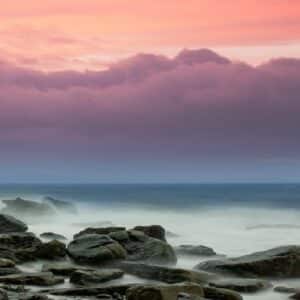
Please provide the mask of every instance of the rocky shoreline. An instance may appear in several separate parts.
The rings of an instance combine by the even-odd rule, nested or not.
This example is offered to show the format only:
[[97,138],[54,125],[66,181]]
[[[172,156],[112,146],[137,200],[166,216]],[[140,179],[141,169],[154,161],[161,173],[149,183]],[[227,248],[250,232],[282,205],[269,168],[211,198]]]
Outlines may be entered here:
[[[31,209],[34,216],[39,215],[39,208],[44,215],[47,211],[52,215],[54,210],[61,210],[76,214],[80,212],[69,203],[49,197],[44,202],[40,203],[19,198],[5,201],[6,206],[0,215],[0,299],[30,300],[63,299],[158,300],[201,300],[205,299],[218,300],[241,300],[244,294],[255,293],[272,289],[271,281],[275,279],[300,278],[300,246],[295,245],[280,247],[235,258],[219,257],[213,248],[202,245],[181,245],[175,247],[168,243],[168,232],[161,225],[139,226],[128,228],[118,226],[81,228],[69,242],[62,232],[45,232],[39,237],[28,230],[28,225],[17,217],[22,216],[22,210],[26,211],[25,219],[29,218]],[[177,259],[182,255],[191,255],[195,261],[195,269],[185,269],[176,267]],[[300,299],[300,289],[278,286],[273,290],[293,299]],[[38,264],[40,268],[35,272],[24,271],[23,265],[29,262]],[[142,280],[140,282],[122,283],[123,276],[133,276]],[[199,263],[200,258],[207,257],[206,261]]]

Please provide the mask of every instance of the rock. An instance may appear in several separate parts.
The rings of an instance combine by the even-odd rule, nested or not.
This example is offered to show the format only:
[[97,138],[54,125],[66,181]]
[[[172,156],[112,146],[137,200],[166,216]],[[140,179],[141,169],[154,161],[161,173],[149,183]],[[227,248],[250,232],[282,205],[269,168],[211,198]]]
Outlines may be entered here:
[[158,225],[152,225],[148,226],[137,226],[132,229],[139,231],[140,231],[149,236],[163,241],[166,241],[166,234],[165,230],[162,226]]
[[61,241],[66,240],[68,239],[64,236],[56,233],[50,232],[45,232],[41,234],[40,233],[40,237],[44,239],[51,240],[57,240]]
[[201,272],[176,268],[171,268],[160,266],[150,265],[138,263],[128,262],[122,262],[116,265],[127,273],[128,273],[142,278],[159,281],[171,284],[174,283],[188,282],[201,283],[206,283],[213,280],[217,278],[216,275],[205,272]]
[[0,300],[8,300],[8,295],[6,291],[2,289],[0,289]]
[[8,267],[6,268],[0,268],[0,276],[4,276],[8,275],[21,273],[21,272],[18,268],[14,267]]
[[171,246],[167,243],[163,241],[147,236],[143,232],[134,230],[130,230],[128,231],[118,232],[110,234],[110,237],[118,241],[126,250],[128,254],[127,259],[131,261],[141,261],[149,263],[160,264],[175,264],[177,260],[176,254]]
[[42,268],[42,271],[45,272],[51,272],[55,275],[62,276],[70,276],[73,272],[78,271],[92,271],[95,269],[85,267],[83,266],[79,266],[72,264],[69,262],[63,262],[61,263],[52,263],[44,264]]
[[32,294],[33,293],[27,293],[29,294],[25,294],[22,298],[19,299],[22,300],[49,300],[51,299],[47,296],[43,294],[36,293]]
[[19,220],[9,215],[4,214],[0,214],[0,233],[20,232],[24,232],[27,231],[28,228],[26,224]]
[[39,258],[45,259],[52,260],[63,258],[65,257],[67,253],[66,246],[65,244],[61,242],[56,240],[52,240],[52,241],[45,243],[41,244],[38,248],[36,252],[36,256]]
[[87,228],[74,235],[73,239],[74,238],[75,239],[81,236],[88,234],[95,234],[106,235],[115,232],[127,230],[126,229],[125,227],[106,227],[94,228],[88,227],[90,228]]
[[142,261],[154,263],[159,264],[172,264],[176,263],[177,259],[174,251],[172,247],[167,243],[163,241],[158,239],[152,238],[141,231],[134,230],[130,230],[126,231],[124,227],[109,227],[105,228],[88,228],[80,232],[74,236],[75,240],[88,234],[100,235],[104,235],[108,236],[113,240],[117,242],[126,250],[127,254],[127,259],[133,261]]
[[52,197],[46,196],[43,200],[47,203],[49,203],[53,205],[58,211],[66,212],[67,213],[76,214],[77,212],[76,206],[72,203],[65,201],[56,199]]
[[21,262],[28,261],[36,259],[36,252],[39,247],[43,243],[32,233],[25,232],[23,233],[12,233],[0,234],[0,257],[5,258],[11,259],[15,262]]
[[78,262],[93,263],[101,263],[121,259],[125,259],[127,255],[126,250],[116,241],[112,239],[107,235],[91,234],[87,234],[75,239],[69,244],[67,249],[69,254],[71,258]]
[[21,198],[17,198],[14,200],[2,200],[2,202],[7,206],[2,209],[3,214],[4,213],[5,213],[16,216],[23,220],[30,220],[34,217],[42,218],[46,216],[52,216],[55,214],[55,210],[49,205],[50,204],[37,202],[35,201],[25,200]]
[[238,293],[237,292],[226,289],[209,287],[203,287],[204,291],[204,297],[208,299],[212,299],[233,300],[243,300],[242,296]]
[[267,289],[271,287],[272,286],[270,282],[264,280],[254,279],[244,279],[229,278],[225,279],[219,279],[210,283],[210,286],[217,287],[215,288],[220,288],[232,290],[239,292],[246,293],[252,293]]
[[137,284],[129,284],[125,285],[111,285],[103,287],[97,286],[86,287],[68,288],[57,289],[57,288],[51,290],[47,290],[43,291],[51,295],[60,296],[79,296],[77,297],[84,296],[96,296],[100,294],[104,294],[113,295],[117,294],[121,295],[125,295],[127,290],[132,287],[137,286]]
[[217,255],[215,251],[211,248],[206,246],[200,245],[196,246],[192,245],[181,245],[175,248],[176,253],[184,255],[206,256],[213,256]]
[[102,269],[100,270],[87,271],[79,270],[73,272],[70,278],[70,282],[74,284],[81,285],[85,285],[101,283],[120,278],[124,275],[124,272],[120,270],[116,269]]
[[151,285],[139,286],[128,289],[126,293],[127,300],[177,300],[180,294],[182,297],[182,292],[188,295],[201,297],[205,295],[202,287],[196,284],[186,283],[187,284],[165,285],[166,286]]
[[296,293],[300,293],[300,288],[296,288],[281,286],[277,286],[272,289],[276,292],[281,293],[290,293],[288,294]]
[[15,267],[15,262],[9,259],[4,258],[0,258],[0,268],[4,268]]
[[26,285],[46,286],[50,286],[65,282],[64,281],[63,278],[59,277],[55,277],[51,272],[42,272],[40,273],[25,273],[10,275],[4,276],[0,276],[0,282],[3,283],[7,284]]
[[290,300],[291,299],[299,300],[300,298],[300,293],[295,293],[294,295],[290,296]]
[[260,252],[235,258],[220,260],[213,260],[198,264],[195,268],[212,272],[225,273],[233,274],[245,277],[261,277],[284,278],[295,278],[300,276],[300,246],[283,246]]

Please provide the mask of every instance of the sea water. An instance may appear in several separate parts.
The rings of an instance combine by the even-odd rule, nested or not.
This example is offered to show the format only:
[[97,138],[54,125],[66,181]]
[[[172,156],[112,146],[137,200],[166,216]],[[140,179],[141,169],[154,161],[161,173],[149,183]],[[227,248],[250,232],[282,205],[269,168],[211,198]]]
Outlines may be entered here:
[[[66,235],[68,239],[72,239],[73,234],[89,226],[104,226],[123,225],[129,228],[139,225],[161,224],[168,232],[168,242],[174,246],[182,244],[204,245],[212,247],[219,254],[231,257],[247,254],[283,245],[300,244],[300,184],[118,184],[96,185],[19,185],[0,185],[0,199],[12,199],[18,196],[27,199],[39,201],[45,196],[50,196],[75,203],[78,209],[78,215],[68,215],[58,214],[54,220],[45,218],[29,222],[29,229],[37,234],[47,231],[52,231]],[[275,293],[270,290],[265,292],[252,295],[243,295],[245,299],[287,299],[288,295]],[[207,259],[190,256],[181,256],[178,261],[177,267],[192,268],[197,264]],[[272,283],[284,285],[300,287],[296,279]],[[126,277],[127,281],[135,281],[135,277]]]

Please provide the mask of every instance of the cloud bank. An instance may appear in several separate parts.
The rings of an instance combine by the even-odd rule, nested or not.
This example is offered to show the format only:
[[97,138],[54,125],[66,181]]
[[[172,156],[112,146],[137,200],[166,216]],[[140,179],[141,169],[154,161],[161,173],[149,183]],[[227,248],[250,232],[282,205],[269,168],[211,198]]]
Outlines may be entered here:
[[184,50],[172,59],[162,56],[147,54],[140,54],[114,64],[104,71],[77,72],[71,71],[46,73],[15,67],[4,62],[0,63],[0,142],[2,155],[0,161],[13,161],[25,159],[33,161],[39,157],[44,160],[63,158],[92,162],[129,161],[137,163],[141,161],[170,161],[182,165],[196,162],[254,160],[261,159],[272,160],[291,159],[297,162],[300,158],[300,140],[299,136],[300,122],[300,60],[289,58],[274,59],[262,65],[254,67],[241,62],[233,62],[207,49]]

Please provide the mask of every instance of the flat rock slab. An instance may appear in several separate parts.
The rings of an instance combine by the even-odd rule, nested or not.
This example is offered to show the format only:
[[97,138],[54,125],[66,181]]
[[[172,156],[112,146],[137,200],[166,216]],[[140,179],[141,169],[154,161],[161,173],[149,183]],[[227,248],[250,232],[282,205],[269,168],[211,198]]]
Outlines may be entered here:
[[125,271],[125,272],[142,278],[159,281],[171,284],[179,283],[184,282],[192,282],[201,284],[209,282],[217,278],[216,274],[212,274],[204,271],[196,271],[177,268],[171,268],[163,266],[158,266],[139,263],[129,262],[123,262],[116,265],[120,268]]
[[94,269],[82,266],[72,264],[68,262],[63,262],[61,263],[48,263],[43,265],[42,270],[44,272],[51,272],[55,275],[62,276],[69,276],[76,271],[93,271]]
[[218,273],[224,273],[246,277],[255,277],[278,278],[296,278],[300,276],[300,246],[283,246],[260,252],[235,258],[220,260],[213,260],[198,264],[194,269],[208,271]]
[[270,288],[272,286],[270,282],[264,280],[254,279],[243,279],[229,278],[227,279],[220,279],[216,281],[212,282],[210,282],[210,286],[212,286],[218,288],[222,288],[244,293],[253,293]]
[[0,283],[10,284],[21,285],[27,285],[46,286],[50,286],[65,282],[63,278],[54,276],[53,273],[49,272],[42,272],[40,273],[22,273],[13,275],[1,276],[0,277]]
[[218,254],[210,247],[205,246],[201,245],[180,245],[175,248],[176,253],[183,255],[203,256],[214,256]]
[[124,272],[118,269],[103,269],[99,270],[88,271],[78,270],[74,272],[73,272],[70,278],[70,282],[74,284],[81,285],[90,285],[99,283],[103,283],[109,281],[120,278],[124,275]]

